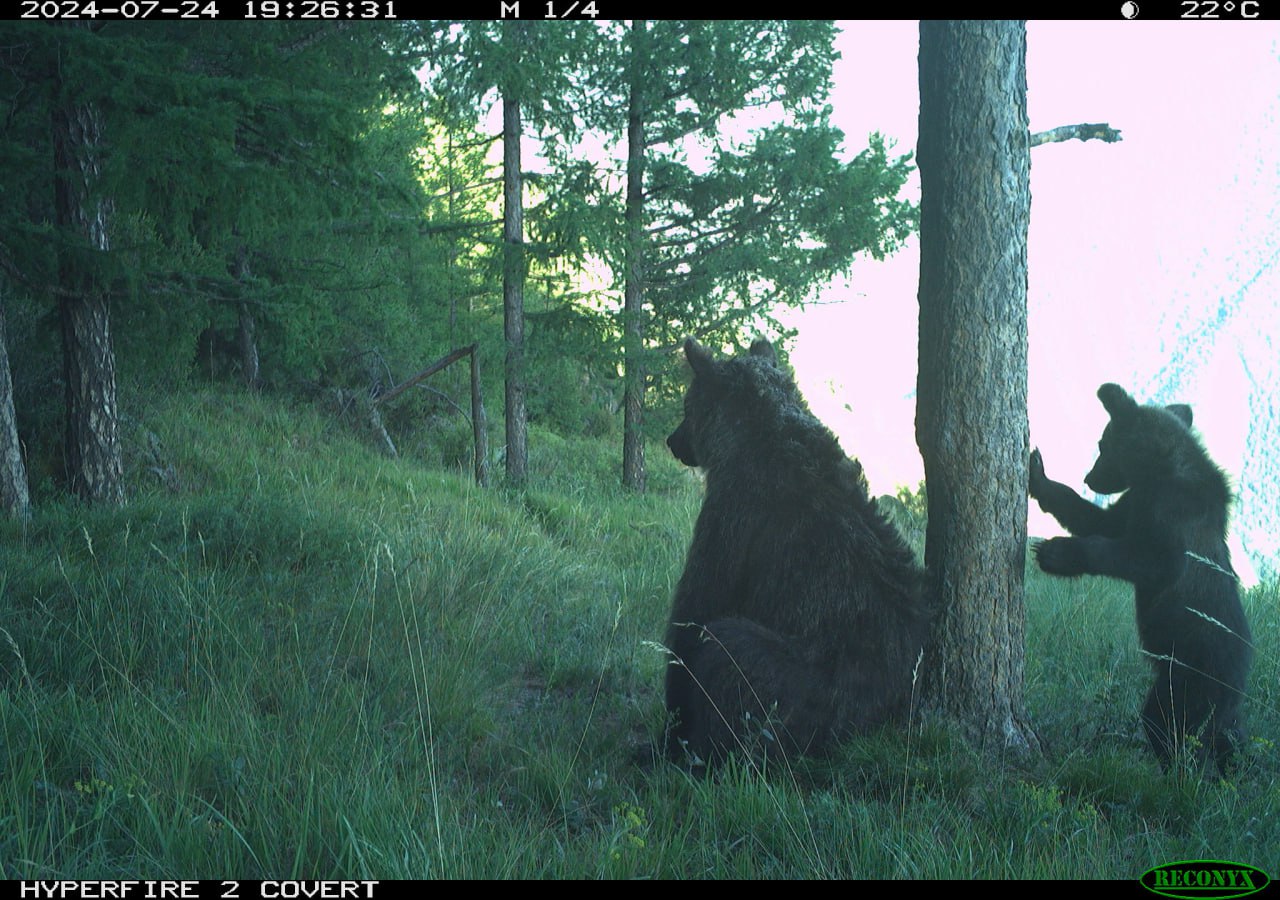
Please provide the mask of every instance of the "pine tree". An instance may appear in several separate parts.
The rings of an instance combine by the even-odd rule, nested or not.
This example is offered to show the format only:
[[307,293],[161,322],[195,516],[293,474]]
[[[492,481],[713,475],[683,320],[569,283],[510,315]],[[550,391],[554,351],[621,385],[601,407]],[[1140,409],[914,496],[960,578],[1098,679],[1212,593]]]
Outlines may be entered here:
[[8,354],[3,302],[0,298],[0,509],[13,516],[22,519],[29,517],[30,511],[28,484],[17,431],[13,399],[13,389]]
[[[643,425],[646,392],[661,375],[660,356],[689,334],[715,344],[744,344],[748,329],[773,324],[770,313],[783,306],[800,306],[863,251],[879,256],[892,251],[914,226],[914,208],[896,197],[910,170],[908,158],[890,160],[882,141],[873,137],[870,149],[848,163],[841,160],[841,134],[828,122],[834,24],[810,21],[638,21],[597,31],[598,50],[585,58],[578,77],[585,80],[583,116],[588,126],[618,141],[618,157],[626,160],[622,202],[577,206],[582,217],[592,217],[601,252],[624,281],[621,328],[625,376],[623,480],[630,488],[644,488]],[[608,164],[569,160],[577,149],[569,142],[549,148],[562,167],[578,172],[578,182],[611,179]],[[748,130],[741,123],[758,111],[773,124]]]
[[[209,324],[228,327],[237,335],[242,375],[255,384],[264,335],[277,371],[324,364],[371,311],[392,323],[373,326],[403,342],[414,330],[393,324],[410,310],[409,267],[395,249],[410,231],[417,237],[423,200],[410,153],[421,142],[403,117],[387,111],[418,90],[405,54],[407,29],[397,23],[356,28],[330,23],[272,23],[249,29],[209,29],[176,22],[138,24],[113,22],[83,27],[29,23],[0,24],[4,123],[0,136],[0,160],[13,175],[0,202],[0,258],[17,304],[56,301],[63,328],[67,419],[66,468],[72,490],[86,499],[115,501],[123,497],[114,383],[118,355],[134,371],[185,373],[194,355],[196,333]],[[369,153],[391,136],[398,158],[373,160]]]
[[1024,22],[922,22],[920,33],[921,268],[917,438],[924,461],[928,503],[926,566],[940,615],[923,669],[927,700],[978,739],[1021,750],[1039,747],[1023,705],[1024,609],[1023,580],[1027,527],[1028,428],[1027,419],[1027,234],[1030,206]]
[[[73,22],[69,39],[59,44],[50,110],[54,173],[54,221],[61,234],[58,285],[66,411],[64,460],[72,492],[87,502],[123,503],[123,464],[119,446],[115,357],[112,343],[110,303],[105,284],[94,274],[98,265],[93,257],[110,253],[112,201],[101,185],[104,144],[104,118],[89,82],[95,45],[77,38],[89,30],[86,22]],[[87,66],[81,57],[90,56]]]
[[524,298],[529,262],[525,234],[525,186],[521,147],[528,126],[564,134],[574,129],[568,73],[587,30],[580,22],[537,28],[521,21],[438,26],[429,57],[433,63],[431,89],[444,100],[450,117],[459,117],[489,103],[499,103],[502,109],[503,183],[502,247],[506,470],[508,483],[521,486],[527,478],[528,455],[527,442],[525,313]]

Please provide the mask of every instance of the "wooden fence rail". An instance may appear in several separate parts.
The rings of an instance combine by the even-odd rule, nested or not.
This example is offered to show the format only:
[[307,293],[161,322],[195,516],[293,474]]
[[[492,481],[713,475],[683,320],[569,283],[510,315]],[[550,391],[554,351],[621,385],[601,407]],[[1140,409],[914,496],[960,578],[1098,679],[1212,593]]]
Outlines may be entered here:
[[488,486],[487,422],[480,389],[480,376],[477,343],[466,347],[455,349],[431,364],[399,385],[373,399],[372,404],[376,407],[394,399],[416,384],[464,357],[470,356],[471,392],[471,414],[473,435],[474,469],[476,481],[482,486]]

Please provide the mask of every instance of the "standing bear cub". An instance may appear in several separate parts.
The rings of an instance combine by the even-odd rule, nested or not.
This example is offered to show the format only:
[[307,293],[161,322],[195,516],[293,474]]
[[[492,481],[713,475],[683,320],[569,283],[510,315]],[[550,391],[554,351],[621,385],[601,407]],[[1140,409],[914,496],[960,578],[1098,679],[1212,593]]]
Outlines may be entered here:
[[929,622],[922,596],[922,575],[908,546],[870,500],[861,466],[844,455],[835,436],[810,413],[788,373],[780,368],[768,341],[756,340],[748,355],[717,362],[692,338],[683,347],[694,376],[685,398],[685,418],[666,442],[679,461],[705,471],[705,495],[682,576],[676,589],[665,643],[672,655],[666,678],[667,755],[697,765],[713,763],[735,750],[754,757],[822,752],[840,737],[905,714]]
[[1110,417],[1099,444],[1100,456],[1084,482],[1098,494],[1126,493],[1105,509],[1086,501],[1065,485],[1047,479],[1038,449],[1031,456],[1029,492],[1044,511],[1054,516],[1074,537],[1049,539],[1034,550],[1041,569],[1056,576],[1105,575],[1134,583],[1139,640],[1154,666],[1156,677],[1141,713],[1149,744],[1166,768],[1173,757],[1193,748],[1201,761],[1212,755],[1224,769],[1241,734],[1240,708],[1252,654],[1251,639],[1225,539],[1230,496],[1226,479],[1191,432],[1192,412],[1186,405],[1141,406],[1116,384],[1103,384],[1097,394]]

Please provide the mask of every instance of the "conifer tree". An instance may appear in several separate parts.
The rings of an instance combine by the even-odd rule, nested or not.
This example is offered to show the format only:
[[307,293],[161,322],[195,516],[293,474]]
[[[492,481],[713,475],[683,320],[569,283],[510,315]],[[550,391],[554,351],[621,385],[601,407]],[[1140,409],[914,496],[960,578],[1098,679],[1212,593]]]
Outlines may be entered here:
[[527,477],[526,365],[524,292],[529,263],[525,232],[525,192],[521,146],[528,126],[562,135],[574,129],[569,71],[586,30],[580,23],[557,23],[556,27],[534,27],[520,20],[440,26],[435,33],[429,57],[433,63],[431,89],[444,100],[453,117],[497,103],[502,109],[503,187],[502,246],[506,465],[508,483],[522,485]]
[[0,509],[17,518],[24,519],[29,516],[29,495],[26,472],[17,431],[13,399],[13,391],[7,347],[3,299],[0,297]]
[[1023,706],[1024,611],[1023,575],[1027,530],[1028,427],[1027,420],[1027,234],[1030,207],[1028,122],[1026,109],[1025,26],[1023,22],[923,22],[920,35],[921,274],[917,438],[925,465],[928,507],[926,563],[939,615],[922,671],[926,699],[976,738],[1021,751],[1039,746]]
[[[713,344],[743,344],[748,329],[778,324],[769,315],[780,307],[801,305],[863,251],[880,256],[895,249],[915,225],[915,208],[896,197],[910,170],[908,158],[890,159],[883,141],[873,135],[870,148],[850,161],[842,160],[842,134],[830,124],[829,96],[835,30],[833,23],[813,21],[666,21],[609,24],[596,31],[596,51],[583,58],[579,76],[587,86],[583,115],[588,126],[615,139],[626,170],[614,179],[624,185],[621,202],[577,206],[581,217],[593,216],[602,251],[625,283],[620,325],[625,375],[623,483],[644,490],[643,423],[645,394],[657,376],[657,356],[690,334]],[[612,179],[608,164],[570,159],[578,151],[569,143],[551,147],[566,169],[577,169],[581,181]],[[752,127],[753,118],[770,123]]]
[[[423,205],[409,150],[422,142],[399,124],[399,159],[372,161],[365,152],[384,131],[393,99],[416,95],[403,27],[398,22],[350,29],[334,23],[269,23],[250,29],[204,29],[187,23],[97,23],[86,27],[24,22],[0,25],[4,124],[0,137],[0,160],[12,175],[0,200],[0,258],[17,304],[54,302],[62,325],[67,434],[64,454],[69,487],[84,499],[114,502],[123,498],[115,390],[117,355],[122,349],[127,364],[185,372],[194,357],[195,336],[210,320],[236,323],[245,380],[257,381],[258,344],[267,333],[277,365],[294,367],[336,351],[334,339],[364,307],[405,308],[402,285],[407,266],[386,250],[412,212],[415,234]],[[379,303],[390,292],[401,292],[396,304]]]

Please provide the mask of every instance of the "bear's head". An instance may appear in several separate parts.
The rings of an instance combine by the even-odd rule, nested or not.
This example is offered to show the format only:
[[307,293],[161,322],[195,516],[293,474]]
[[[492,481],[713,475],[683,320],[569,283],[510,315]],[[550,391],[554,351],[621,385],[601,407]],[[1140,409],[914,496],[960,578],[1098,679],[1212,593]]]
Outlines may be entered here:
[[1195,440],[1190,431],[1192,420],[1192,409],[1183,403],[1162,407],[1140,405],[1118,385],[1108,382],[1100,387],[1097,395],[1111,418],[1099,442],[1099,458],[1085,478],[1086,486],[1100,494],[1113,494],[1127,489],[1135,483],[1155,477],[1169,477],[1186,457],[1179,447]]
[[716,360],[692,337],[684,341],[684,351],[692,372],[692,380],[684,398],[684,419],[666,440],[674,456],[689,467],[710,466],[723,444],[736,441],[735,435],[772,415],[771,411],[777,411],[798,400],[795,388],[789,376],[778,365],[775,350],[767,340],[757,338],[747,354],[725,360]]

